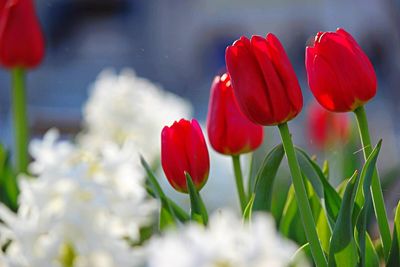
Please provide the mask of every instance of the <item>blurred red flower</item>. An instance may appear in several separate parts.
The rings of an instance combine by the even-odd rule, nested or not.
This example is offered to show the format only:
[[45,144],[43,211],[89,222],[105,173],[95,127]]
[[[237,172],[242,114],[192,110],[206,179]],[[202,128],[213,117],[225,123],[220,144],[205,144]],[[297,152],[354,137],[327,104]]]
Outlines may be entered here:
[[36,17],[33,0],[0,0],[0,64],[7,68],[13,68],[17,67],[28,68],[34,68],[43,60],[45,48],[44,40],[37,16]]
[[327,110],[320,106],[317,102],[313,102],[309,107],[307,115],[307,130],[309,138],[314,146],[320,149],[326,149],[340,143],[344,143],[348,140],[350,133],[350,126],[351,128],[350,120],[347,113],[334,113]]

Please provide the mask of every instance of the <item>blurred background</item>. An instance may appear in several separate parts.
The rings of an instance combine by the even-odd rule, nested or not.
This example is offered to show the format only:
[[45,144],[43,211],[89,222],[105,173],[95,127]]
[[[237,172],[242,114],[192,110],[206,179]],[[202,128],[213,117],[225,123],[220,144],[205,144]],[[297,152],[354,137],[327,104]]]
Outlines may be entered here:
[[[296,143],[313,148],[304,130],[304,122],[308,104],[312,100],[306,81],[304,62],[304,47],[318,31],[333,31],[338,27],[343,27],[354,36],[366,52],[375,66],[379,83],[378,94],[367,107],[374,142],[381,137],[385,140],[380,158],[380,169],[391,170],[399,165],[400,131],[399,119],[400,107],[400,0],[392,0],[200,0],[36,0],[37,12],[43,27],[47,46],[45,61],[39,68],[28,74],[28,101],[32,136],[41,136],[48,128],[57,127],[64,134],[70,135],[79,132],[82,106],[88,97],[88,88],[103,68],[112,67],[119,70],[125,67],[132,67],[137,74],[161,85],[166,89],[191,101],[194,106],[195,116],[202,122],[206,117],[210,85],[214,75],[223,71],[225,66],[224,60],[225,48],[242,35],[250,36],[254,34],[265,35],[271,31],[279,37],[287,51],[297,73],[303,90],[305,107],[299,119],[291,122]],[[10,79],[6,70],[0,70],[0,141],[11,145]],[[278,141],[275,131],[265,141],[271,145]],[[393,201],[397,202],[398,193],[394,192]],[[354,155],[358,153],[359,147],[354,149]]]

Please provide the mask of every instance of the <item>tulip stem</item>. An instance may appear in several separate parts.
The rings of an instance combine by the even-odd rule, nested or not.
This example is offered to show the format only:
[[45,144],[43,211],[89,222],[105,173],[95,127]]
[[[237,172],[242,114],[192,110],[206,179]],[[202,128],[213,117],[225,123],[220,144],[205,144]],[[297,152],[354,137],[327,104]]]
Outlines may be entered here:
[[12,70],[13,94],[12,92],[13,108],[13,116],[15,147],[15,155],[16,173],[26,173],[28,164],[28,127],[27,112],[26,101],[25,78],[25,71],[21,68],[15,68]]
[[288,163],[292,176],[292,180],[295,192],[296,199],[298,204],[301,218],[307,239],[310,245],[311,252],[316,266],[318,267],[327,266],[327,261],[323,252],[318,235],[316,229],[315,223],[312,212],[309,202],[306,190],[303,179],[297,159],[295,153],[294,147],[291,139],[291,135],[287,123],[283,123],[278,125],[285,152],[287,157]]
[[[375,168],[372,179],[371,187],[371,191],[372,195],[374,208],[379,228],[381,235],[382,244],[385,257],[387,260],[391,247],[391,235],[383,195],[378,172],[376,168]],[[368,124],[367,118],[364,106],[361,106],[354,110],[357,120],[360,137],[362,144],[365,161],[372,151],[371,141]]]
[[240,160],[240,156],[238,155],[232,155],[232,159],[233,163],[236,185],[240,202],[241,209],[242,213],[243,213],[247,204],[247,200],[244,188],[242,171],[241,168]]

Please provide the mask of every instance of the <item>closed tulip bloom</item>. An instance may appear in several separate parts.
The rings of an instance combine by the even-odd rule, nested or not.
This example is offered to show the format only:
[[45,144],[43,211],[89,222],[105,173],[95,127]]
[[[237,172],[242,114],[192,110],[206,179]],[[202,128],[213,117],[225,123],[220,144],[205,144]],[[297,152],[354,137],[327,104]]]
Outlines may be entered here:
[[193,119],[192,121],[182,119],[178,122],[174,122],[172,126],[165,126],[162,131],[161,138],[161,161],[164,172],[170,184],[178,191],[187,193],[188,191],[185,174],[186,171],[191,177],[195,186],[199,191],[204,185],[208,179],[210,164],[209,155],[203,133],[197,121]]
[[377,84],[376,74],[370,61],[366,55],[351,35],[341,28],[334,32],[320,32],[316,35],[313,45],[306,47],[306,67],[309,86],[315,97],[322,106],[331,111],[338,112],[345,112],[352,111],[369,101],[376,94]]
[[220,76],[215,77],[211,87],[207,124],[208,137],[213,148],[218,152],[227,155],[237,155],[255,150],[257,148],[261,145],[263,137],[263,130],[262,126],[256,124],[249,120],[241,111],[236,101],[228,74],[223,74],[220,78]]
[[36,16],[33,0],[0,0],[0,64],[7,68],[16,68],[14,67],[31,68],[36,67],[41,61],[44,55],[44,41],[38,19]]
[[265,125],[277,125],[288,121],[294,118],[301,110],[303,101],[300,87],[295,73],[287,55],[279,40],[273,34],[269,33],[266,38],[259,36],[253,36],[250,41],[247,37],[242,37],[226,48],[226,64],[231,80],[237,101],[243,113],[252,121],[258,124]]
[[329,111],[325,109],[317,103],[313,102],[310,106],[308,111],[307,118],[307,129],[309,137],[311,141],[317,148],[322,149],[326,149],[331,147],[337,144],[344,143],[348,140],[350,132],[350,122],[348,114],[342,113],[334,113]]

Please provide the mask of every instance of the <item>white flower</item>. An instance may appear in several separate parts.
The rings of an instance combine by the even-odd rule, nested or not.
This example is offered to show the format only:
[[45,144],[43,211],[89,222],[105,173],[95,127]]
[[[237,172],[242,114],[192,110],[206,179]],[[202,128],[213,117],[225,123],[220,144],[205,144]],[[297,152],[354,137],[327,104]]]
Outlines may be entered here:
[[[164,237],[154,238],[148,243],[146,260],[148,267],[260,267],[270,266],[277,267],[289,266],[296,251],[297,247],[290,241],[284,239],[276,232],[273,219],[264,214],[257,214],[250,224],[243,224],[241,218],[228,211],[222,211],[212,216],[210,220],[209,225],[205,228],[197,224],[191,224],[181,229],[177,232],[169,232]],[[302,266],[309,266],[303,263]]]
[[138,159],[137,151],[133,145],[128,143],[120,147],[110,143],[106,144],[98,151],[90,151],[66,141],[60,142],[56,131],[52,130],[46,134],[43,141],[33,141],[30,148],[35,161],[29,166],[36,177],[21,177],[18,215],[12,213],[0,205],[0,218],[4,222],[0,224],[0,246],[6,244],[10,239],[10,244],[5,255],[0,256],[10,266],[30,267],[43,266],[61,266],[61,262],[70,257],[74,258],[74,266],[82,267],[97,266],[136,266],[141,262],[139,252],[131,248],[126,240],[138,241],[140,228],[152,222],[157,206],[154,200],[149,199],[144,188],[144,173]]
[[84,109],[84,124],[86,133],[81,136],[81,141],[84,146],[101,147],[108,142],[112,142],[120,145],[127,141],[133,141],[138,149],[145,157],[149,161],[155,161],[160,152],[160,137],[162,128],[166,125],[170,125],[173,121],[178,120],[184,117],[187,118],[191,115],[191,107],[188,102],[171,93],[166,92],[162,88],[143,78],[137,77],[133,70],[127,69],[122,71],[119,75],[111,70],[106,70],[99,74],[98,78],[93,85],[90,92],[90,97]]

